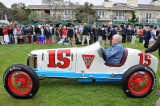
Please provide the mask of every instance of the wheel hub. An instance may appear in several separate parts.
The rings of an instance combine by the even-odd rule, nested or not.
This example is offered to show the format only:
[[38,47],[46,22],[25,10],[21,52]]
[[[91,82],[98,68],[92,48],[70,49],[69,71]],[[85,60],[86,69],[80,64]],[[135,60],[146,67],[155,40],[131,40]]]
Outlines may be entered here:
[[143,82],[141,78],[136,78],[135,83],[137,84],[135,85],[143,86],[144,83]]

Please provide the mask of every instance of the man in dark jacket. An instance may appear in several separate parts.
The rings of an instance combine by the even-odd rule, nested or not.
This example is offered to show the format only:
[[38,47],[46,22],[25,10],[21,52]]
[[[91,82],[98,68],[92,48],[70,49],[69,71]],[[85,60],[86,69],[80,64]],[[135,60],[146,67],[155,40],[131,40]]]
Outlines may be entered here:
[[108,33],[107,29],[108,29],[107,25],[105,26],[103,27],[105,27],[102,31],[102,44],[103,48],[107,49],[108,37]]
[[13,30],[11,27],[12,26],[9,26],[8,33],[8,35],[10,40],[10,44],[14,44],[14,41]]
[[67,35],[70,37],[70,41],[68,43],[69,47],[72,43],[73,46],[76,46],[75,40],[74,29],[72,26],[72,24],[68,30],[68,31]]
[[84,44],[86,38],[87,42],[88,47],[89,45],[89,38],[90,40],[89,35],[89,29],[86,23],[84,23],[83,31],[82,38],[82,47]]
[[102,26],[100,25],[97,31],[98,40],[101,45],[102,39]]
[[0,25],[0,43],[1,45],[4,41],[4,38],[2,37],[4,37],[2,25]]
[[126,42],[126,38],[127,32],[128,31],[126,27],[126,25],[124,25],[124,26],[121,33],[122,33],[122,43],[125,43]]
[[[149,48],[153,46],[154,43],[153,43],[156,39],[153,35],[152,29],[153,31],[153,25],[151,25],[148,31],[145,32],[145,34],[144,38],[145,42],[144,46],[145,48]],[[154,53],[150,53],[153,54],[154,56]]]
[[111,30],[111,32],[108,38],[110,41],[110,46],[112,46],[112,39],[113,35],[116,35],[118,31],[117,32],[118,27],[117,24],[113,30]]
[[40,41],[40,37],[41,31],[38,24],[37,26],[36,24],[35,31],[34,29],[36,37],[35,41]]
[[48,24],[47,26],[46,24],[46,28],[44,30],[44,35],[46,39],[46,45],[48,45],[48,40],[50,45],[51,45],[51,31]]
[[94,29],[92,24],[91,27],[89,31],[90,35],[90,41],[92,45],[94,43],[95,31],[95,27]]
[[145,50],[141,50],[142,53],[150,53],[156,51],[158,48],[159,50],[158,54],[159,52],[159,58],[160,56],[160,36],[158,36],[158,39],[156,41],[153,45],[153,46]]

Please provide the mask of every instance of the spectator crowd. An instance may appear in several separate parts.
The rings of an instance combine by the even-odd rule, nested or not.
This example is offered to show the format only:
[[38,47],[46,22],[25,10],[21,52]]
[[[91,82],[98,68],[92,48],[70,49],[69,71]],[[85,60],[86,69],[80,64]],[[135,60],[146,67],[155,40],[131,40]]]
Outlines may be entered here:
[[[135,44],[136,42],[137,37],[139,37],[139,41],[140,43],[144,43],[144,47],[148,48],[148,46],[150,47],[154,44],[150,44],[154,42],[158,36],[160,32],[160,30],[158,26],[146,26],[126,25],[122,24],[113,26],[112,24],[108,25],[101,25],[97,26],[92,24],[89,28],[86,23],[82,24],[78,25],[80,26],[75,26],[71,25],[68,27],[60,25],[57,27],[54,25],[45,24],[47,25],[41,25],[39,24],[34,27],[35,26],[21,26],[19,25],[15,27],[16,26],[10,25],[4,25],[3,28],[0,24],[0,44],[11,44],[40,43],[44,43],[52,45],[52,43],[55,43],[64,44],[66,41],[68,46],[73,45],[71,46],[76,46],[76,43],[81,43],[83,46],[86,40],[87,45],[89,45],[97,41],[101,43],[104,48],[108,48],[107,47],[108,44],[112,45],[112,43],[111,43],[113,35],[118,34],[122,36],[122,43],[130,42],[131,44]],[[150,36],[148,39],[148,31],[151,35],[151,39]]]

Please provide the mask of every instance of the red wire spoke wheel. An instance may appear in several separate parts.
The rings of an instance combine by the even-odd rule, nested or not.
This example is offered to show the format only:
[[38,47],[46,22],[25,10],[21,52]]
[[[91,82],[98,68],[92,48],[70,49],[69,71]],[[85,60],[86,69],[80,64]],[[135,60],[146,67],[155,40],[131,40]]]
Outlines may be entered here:
[[9,88],[15,93],[20,95],[24,95],[28,93],[32,90],[33,84],[31,77],[25,72],[21,71],[16,71],[12,72],[9,76],[8,81]]
[[11,66],[5,71],[3,78],[3,83],[6,90],[10,95],[16,98],[23,99],[27,99],[33,97],[37,92],[39,88],[39,78],[35,71],[31,68],[28,66],[20,64],[15,65]]
[[130,97],[137,98],[139,98],[144,97],[148,95],[152,92],[155,87],[156,81],[156,76],[154,72],[150,67],[143,65],[138,65],[134,66],[128,69],[126,73],[123,75],[122,82],[122,88],[126,95]]
[[151,86],[152,82],[152,80],[151,75],[147,72],[143,71],[140,71],[136,72],[130,77],[128,82],[128,86],[131,92],[135,93],[136,94],[142,94],[148,91]]

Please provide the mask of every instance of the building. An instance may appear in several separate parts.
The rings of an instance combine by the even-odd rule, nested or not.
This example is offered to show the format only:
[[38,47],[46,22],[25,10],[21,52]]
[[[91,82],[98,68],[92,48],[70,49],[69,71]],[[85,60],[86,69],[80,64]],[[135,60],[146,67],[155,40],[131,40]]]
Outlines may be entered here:
[[[158,0],[154,0],[148,4],[138,4],[138,0],[127,0],[127,3],[112,3],[114,2],[107,0],[103,0],[105,1],[101,4],[103,5],[94,5],[93,8],[94,9],[96,10],[97,21],[102,23],[107,24],[118,21],[127,21],[132,18],[132,13],[134,10],[136,17],[140,18],[139,19],[139,23],[160,23],[160,1]],[[57,8],[52,8],[52,10],[49,6],[41,5],[30,5],[26,8],[29,8],[30,10],[38,12],[39,14],[46,13],[52,15],[50,16],[54,16],[55,10]],[[76,20],[75,17],[75,12],[73,11],[77,6],[73,7],[66,7],[59,9],[62,12],[57,14],[61,14],[62,19],[68,21],[68,20],[72,21]]]

